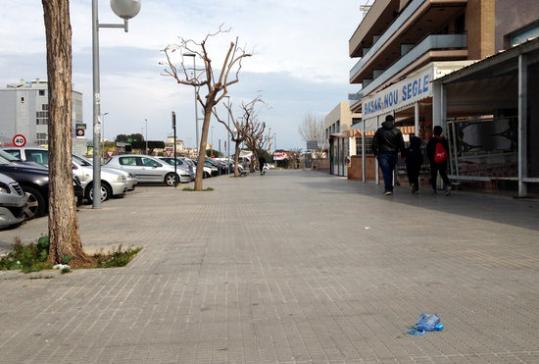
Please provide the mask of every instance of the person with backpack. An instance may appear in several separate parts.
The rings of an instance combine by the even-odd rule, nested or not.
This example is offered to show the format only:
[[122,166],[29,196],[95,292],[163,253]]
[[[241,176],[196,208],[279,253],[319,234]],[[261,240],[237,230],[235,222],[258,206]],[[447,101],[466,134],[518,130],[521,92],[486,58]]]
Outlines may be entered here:
[[384,123],[382,123],[382,127],[377,130],[373,138],[372,147],[375,156],[377,157],[379,166],[382,170],[384,181],[384,195],[389,196],[393,195],[393,184],[394,172],[398,157],[398,153],[404,151],[404,140],[401,130],[394,125],[394,117],[391,115],[387,115]]
[[408,177],[412,194],[418,193],[419,188],[419,175],[420,171],[423,161],[423,157],[421,149],[422,140],[418,137],[412,134],[410,137],[410,146],[406,149],[405,154],[405,159]]
[[442,135],[443,130],[441,126],[435,126],[433,130],[433,136],[427,144],[427,155],[430,161],[431,177],[431,184],[434,193],[437,193],[437,177],[439,173],[444,183],[444,190],[448,196],[450,193],[450,182],[447,175],[448,157],[449,146],[447,140]]

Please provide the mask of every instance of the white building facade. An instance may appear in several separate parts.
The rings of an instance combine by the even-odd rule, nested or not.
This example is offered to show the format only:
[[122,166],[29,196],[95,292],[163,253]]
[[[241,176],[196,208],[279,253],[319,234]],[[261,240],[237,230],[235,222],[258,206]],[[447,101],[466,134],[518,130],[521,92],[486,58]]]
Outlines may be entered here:
[[[48,125],[49,121],[48,104],[48,85],[47,81],[37,79],[29,82],[22,81],[15,84],[8,84],[6,88],[0,89],[0,145],[10,145],[14,136],[18,134],[24,135],[27,141],[27,145],[36,146],[48,145]],[[84,125],[83,122],[82,93],[73,90],[72,97],[73,102],[72,111],[72,134],[74,138],[73,145],[74,149],[80,152],[86,152],[86,146],[87,142],[84,137],[77,139],[75,136],[76,127]]]

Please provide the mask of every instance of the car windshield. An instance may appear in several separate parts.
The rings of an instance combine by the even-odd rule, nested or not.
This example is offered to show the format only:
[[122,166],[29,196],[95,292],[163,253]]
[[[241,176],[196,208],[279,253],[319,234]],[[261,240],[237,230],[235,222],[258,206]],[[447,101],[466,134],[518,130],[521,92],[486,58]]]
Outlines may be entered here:
[[79,165],[87,167],[92,166],[92,164],[87,160],[86,159],[76,155],[73,155],[73,158]]
[[159,167],[163,167],[162,166],[161,164],[157,162],[152,159],[146,158],[142,158],[142,160],[143,166],[155,168]]
[[173,165],[175,164],[179,166],[183,165],[183,162],[181,160],[177,159],[176,160],[173,158],[167,158],[165,161],[170,164]]
[[11,154],[3,150],[0,150],[0,157],[1,157],[6,160],[12,162],[19,162],[22,161]]

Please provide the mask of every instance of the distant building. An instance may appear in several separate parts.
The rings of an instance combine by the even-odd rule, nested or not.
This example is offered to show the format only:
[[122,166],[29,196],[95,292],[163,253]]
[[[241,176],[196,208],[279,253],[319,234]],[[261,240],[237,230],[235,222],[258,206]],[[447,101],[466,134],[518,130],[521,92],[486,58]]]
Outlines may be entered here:
[[319,142],[316,140],[310,140],[306,142],[306,146],[307,150],[314,151],[319,149]]
[[[6,88],[0,89],[0,145],[4,145],[11,144],[13,136],[17,134],[22,134],[26,137],[28,145],[48,145],[48,139],[49,108],[48,101],[48,82],[37,79],[29,82],[22,81],[14,84],[8,84]],[[86,153],[86,142],[84,131],[82,100],[82,93],[74,90],[72,93],[73,102],[72,111],[72,130],[74,139],[73,144],[74,150],[83,149],[80,152]],[[79,132],[79,139],[76,138],[77,125]]]
[[344,101],[338,104],[332,111],[327,114],[324,120],[324,128],[327,142],[329,143],[329,169],[331,174],[341,176],[347,176],[348,172],[347,165],[350,157],[356,154],[356,140],[352,126],[358,123],[361,119],[361,114],[352,112],[348,102]]

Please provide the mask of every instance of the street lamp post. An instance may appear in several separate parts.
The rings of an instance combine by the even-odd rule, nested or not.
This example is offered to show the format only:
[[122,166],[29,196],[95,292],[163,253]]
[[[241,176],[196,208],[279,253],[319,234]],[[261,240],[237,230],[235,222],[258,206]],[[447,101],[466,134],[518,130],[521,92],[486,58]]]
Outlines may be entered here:
[[[198,108],[198,104],[196,88],[194,88],[194,96],[195,116],[196,138],[196,142],[195,144],[197,152],[199,148],[200,139],[199,138],[199,127]],[[183,54],[183,56],[188,57],[192,57],[193,59],[193,77],[195,80],[197,71],[196,68],[196,54],[192,53],[185,53],[187,54]]]
[[148,155],[148,121],[149,120],[145,119],[145,154]]
[[99,28],[121,28],[128,33],[128,20],[137,15],[141,8],[140,0],[111,0],[111,8],[115,14],[124,20],[124,24],[105,24],[99,23],[98,14],[98,0],[92,0],[92,53],[93,75],[93,172],[93,200],[92,207],[95,209],[101,208],[101,134],[102,120],[100,108],[101,103],[100,86],[99,61]]
[[214,144],[213,134],[214,130],[214,126],[211,126],[211,154],[213,157],[213,153],[215,149]]
[[[227,133],[227,158],[230,159],[230,148],[231,138],[229,130],[230,130],[230,113],[227,109],[227,124],[228,128]],[[224,97],[227,98],[228,104],[228,110],[230,107],[230,96],[228,95]]]
[[175,182],[175,186],[176,188],[178,183],[177,170],[177,142],[176,144],[177,136],[177,132],[176,125],[177,127],[176,120],[176,114],[173,110],[172,114],[172,118],[173,136],[173,143],[174,143],[173,147],[174,167]]

